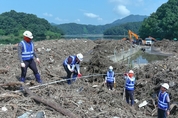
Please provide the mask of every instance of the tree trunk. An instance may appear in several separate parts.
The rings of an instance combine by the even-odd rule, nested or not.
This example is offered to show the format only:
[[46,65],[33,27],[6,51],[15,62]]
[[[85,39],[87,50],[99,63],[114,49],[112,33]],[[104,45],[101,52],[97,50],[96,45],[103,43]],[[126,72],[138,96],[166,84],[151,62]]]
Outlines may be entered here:
[[26,93],[28,93],[31,97],[33,99],[37,101],[47,105],[53,108],[57,111],[58,111],[64,115],[69,116],[71,118],[79,118],[79,116],[77,116],[70,111],[61,107],[58,105],[57,104],[59,103],[53,102],[52,102],[49,100],[44,99],[36,95],[29,90],[31,89],[29,89],[25,86],[23,84],[23,87]]

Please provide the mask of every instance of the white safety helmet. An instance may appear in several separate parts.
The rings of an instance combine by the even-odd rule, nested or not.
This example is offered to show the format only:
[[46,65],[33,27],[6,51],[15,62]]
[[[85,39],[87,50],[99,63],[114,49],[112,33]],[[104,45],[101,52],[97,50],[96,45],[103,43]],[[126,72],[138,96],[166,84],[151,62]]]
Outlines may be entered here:
[[77,57],[81,62],[83,60],[83,56],[80,52],[78,55],[77,53]]
[[162,84],[162,87],[166,88],[168,90],[169,89],[169,85],[167,83],[163,83],[165,84]]
[[110,68],[108,69],[113,70],[113,67],[111,66],[108,67]]
[[23,36],[27,37],[31,39],[33,38],[33,36],[31,32],[29,31],[25,31],[23,34]]
[[130,70],[129,73],[133,73],[134,75],[134,71],[132,70]]

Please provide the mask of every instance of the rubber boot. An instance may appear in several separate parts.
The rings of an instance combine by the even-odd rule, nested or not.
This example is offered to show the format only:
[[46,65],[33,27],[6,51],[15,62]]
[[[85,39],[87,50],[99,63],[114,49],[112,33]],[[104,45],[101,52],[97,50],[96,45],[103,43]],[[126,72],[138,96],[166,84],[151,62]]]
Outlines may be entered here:
[[20,78],[21,83],[22,82],[25,82],[25,78]]
[[42,83],[42,81],[40,77],[40,74],[35,74],[36,81],[39,83]]
[[67,83],[70,84],[71,84],[71,80],[67,80]]

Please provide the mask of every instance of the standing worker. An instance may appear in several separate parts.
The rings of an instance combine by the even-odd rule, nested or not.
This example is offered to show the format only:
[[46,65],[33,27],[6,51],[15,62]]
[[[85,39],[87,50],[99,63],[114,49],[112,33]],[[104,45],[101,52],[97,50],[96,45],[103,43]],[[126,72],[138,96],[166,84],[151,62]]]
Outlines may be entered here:
[[160,91],[158,95],[158,118],[166,118],[166,115],[167,117],[170,113],[169,108],[170,110],[170,99],[168,93],[165,91],[169,89],[169,85],[167,83],[163,83],[165,84],[162,84]]
[[33,36],[31,32],[29,31],[25,31],[23,34],[24,38],[18,45],[18,55],[21,65],[21,76],[20,80],[21,82],[25,82],[26,79],[25,79],[28,67],[32,70],[34,75],[35,75],[36,80],[38,83],[42,83],[42,81],[40,77],[40,75],[37,69],[36,64],[34,60],[34,57],[36,57],[36,60],[39,64],[40,62],[40,61],[36,54],[34,50],[34,43],[32,42]]
[[[71,81],[75,81],[77,77],[81,77],[82,76],[80,72],[80,63],[83,59],[83,55],[80,53],[75,56],[70,56],[65,59],[63,63],[63,66],[67,74],[67,83],[70,84],[73,82]],[[72,78],[71,80],[71,76],[72,74]]]
[[125,74],[125,91],[126,101],[129,105],[129,101],[131,100],[131,106],[133,106],[134,102],[134,88],[135,82],[134,71],[132,70],[130,70],[128,74]]
[[113,89],[115,82],[115,74],[113,70],[113,68],[114,67],[110,66],[108,72],[107,70],[107,74],[105,78],[105,83],[107,84],[107,88],[110,90],[114,90]]

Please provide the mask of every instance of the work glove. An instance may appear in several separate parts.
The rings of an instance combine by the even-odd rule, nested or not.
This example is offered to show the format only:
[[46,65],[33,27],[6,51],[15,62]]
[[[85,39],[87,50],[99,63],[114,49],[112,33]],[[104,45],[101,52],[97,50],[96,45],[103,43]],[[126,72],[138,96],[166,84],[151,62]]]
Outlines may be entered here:
[[79,73],[77,77],[79,78],[82,77],[82,74]]
[[36,60],[39,64],[40,62],[39,58],[36,58]]
[[21,63],[21,67],[25,67],[25,63]]

